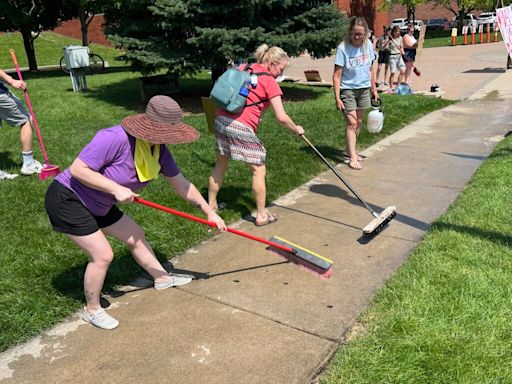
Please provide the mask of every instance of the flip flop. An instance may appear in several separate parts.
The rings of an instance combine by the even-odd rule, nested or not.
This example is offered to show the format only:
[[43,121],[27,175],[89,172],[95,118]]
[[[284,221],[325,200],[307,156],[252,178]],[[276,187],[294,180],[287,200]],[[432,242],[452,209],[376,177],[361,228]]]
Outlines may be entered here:
[[266,220],[263,222],[258,223],[255,219],[255,225],[259,227],[274,223],[278,220],[277,217],[269,213],[268,212]]
[[[355,163],[351,161],[350,160],[347,164],[349,167],[350,168],[354,170],[361,170],[362,168],[361,164],[358,163],[360,162]],[[358,165],[355,165],[356,164]]]
[[[360,161],[364,161],[367,157],[368,156],[364,155],[358,153],[357,155],[359,159],[357,160]],[[350,162],[351,157],[346,153],[343,153],[343,157],[346,161],[348,159]]]

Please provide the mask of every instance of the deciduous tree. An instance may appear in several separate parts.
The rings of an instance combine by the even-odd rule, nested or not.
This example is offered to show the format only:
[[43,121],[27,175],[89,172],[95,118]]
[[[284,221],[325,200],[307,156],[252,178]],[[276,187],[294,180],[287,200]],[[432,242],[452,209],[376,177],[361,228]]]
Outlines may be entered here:
[[7,31],[19,31],[22,35],[30,70],[33,71],[37,70],[37,63],[34,45],[34,41],[39,35],[41,31],[54,28],[64,16],[62,8],[58,1],[48,0],[2,0],[0,3],[0,14],[4,17],[0,19],[0,30]]

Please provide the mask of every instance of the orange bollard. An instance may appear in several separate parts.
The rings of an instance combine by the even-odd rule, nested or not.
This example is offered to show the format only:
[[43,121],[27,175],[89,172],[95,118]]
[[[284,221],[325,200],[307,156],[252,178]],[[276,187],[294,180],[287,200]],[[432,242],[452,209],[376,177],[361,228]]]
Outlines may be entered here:
[[487,24],[486,33],[487,31],[486,38],[486,43],[490,43],[490,26],[491,25]]
[[463,45],[466,45],[467,43],[467,36],[468,28],[467,26],[463,26],[462,30],[463,38]]
[[457,29],[458,28],[452,28],[451,34],[452,40],[452,46],[455,46],[456,45]]
[[463,37],[463,45],[466,45],[467,43],[467,34],[464,34]]
[[471,44],[475,44],[475,34],[476,33],[472,32],[471,37]]
[[479,43],[483,43],[483,31],[479,33]]
[[498,33],[495,29],[494,34],[494,38],[493,42],[498,42]]

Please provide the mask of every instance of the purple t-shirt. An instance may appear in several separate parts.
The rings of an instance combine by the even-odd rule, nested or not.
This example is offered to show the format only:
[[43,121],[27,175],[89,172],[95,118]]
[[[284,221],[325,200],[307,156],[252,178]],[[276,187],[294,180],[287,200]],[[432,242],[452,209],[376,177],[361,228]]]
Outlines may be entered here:
[[[115,182],[130,189],[135,192],[150,182],[140,182],[137,175],[134,159],[135,139],[124,130],[122,125],[100,130],[78,156],[88,167]],[[114,196],[105,192],[90,188],[71,176],[69,168],[68,168],[56,177],[57,181],[74,192],[93,215],[100,216],[106,215],[113,205],[117,202]],[[159,161],[161,168],[160,173],[171,178],[178,175],[180,171],[166,145],[160,145],[160,152]]]

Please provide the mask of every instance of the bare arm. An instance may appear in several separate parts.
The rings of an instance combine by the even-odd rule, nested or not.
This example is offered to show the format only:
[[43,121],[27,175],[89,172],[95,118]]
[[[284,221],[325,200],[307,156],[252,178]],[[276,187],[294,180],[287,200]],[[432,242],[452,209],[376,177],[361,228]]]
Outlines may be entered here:
[[300,126],[295,124],[286,112],[283,105],[281,96],[276,96],[272,98],[271,97],[270,102],[273,108],[275,116],[277,120],[281,125],[290,130],[294,133],[298,135],[304,134],[304,129]]
[[340,98],[341,82],[341,78],[343,70],[343,67],[336,65],[335,66],[333,76],[333,87],[336,105],[336,106],[338,110],[342,110],[345,108],[343,103]]
[[6,83],[11,86],[17,89],[25,90],[27,89],[27,85],[24,81],[18,80],[16,80],[11,76],[2,70],[0,68],[0,78]]
[[165,177],[169,183],[174,189],[178,195],[193,205],[200,208],[207,216],[209,221],[214,222],[218,228],[222,230],[226,230],[226,226],[223,220],[216,214],[203,197],[199,192],[195,186],[189,181],[188,181],[181,173],[173,177]]
[[109,179],[98,172],[93,170],[85,163],[80,159],[76,157],[70,168],[70,175],[88,187],[108,193],[114,196],[118,202],[132,202],[135,196],[140,196],[127,188]]

